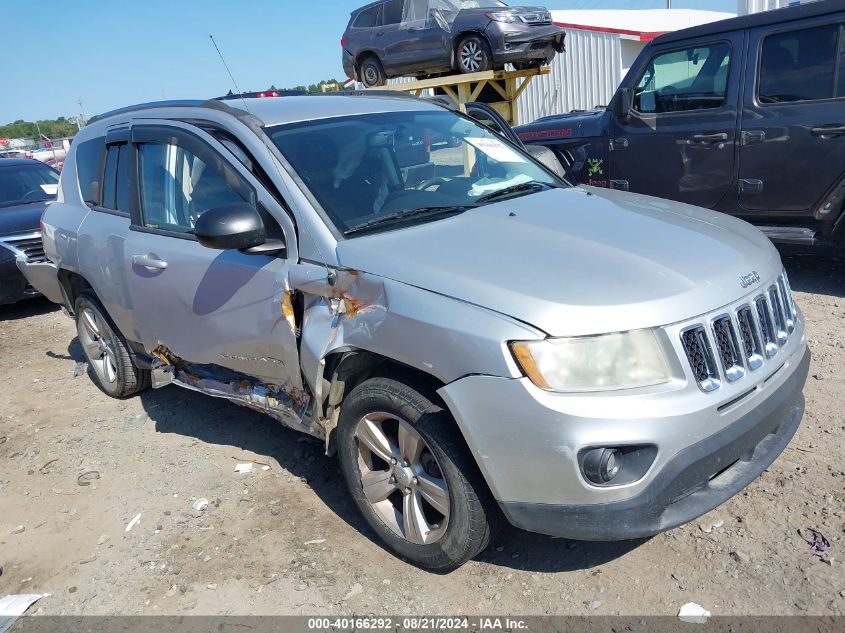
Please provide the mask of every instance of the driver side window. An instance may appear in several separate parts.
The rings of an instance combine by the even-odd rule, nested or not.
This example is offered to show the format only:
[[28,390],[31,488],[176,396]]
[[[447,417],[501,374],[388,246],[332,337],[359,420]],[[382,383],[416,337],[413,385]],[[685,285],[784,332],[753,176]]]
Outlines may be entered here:
[[242,202],[249,202],[239,192],[215,166],[207,164],[191,151],[175,143],[148,143],[139,144],[139,181],[141,208],[144,227],[183,233],[190,233],[200,215],[211,208]]
[[635,90],[634,107],[637,112],[653,114],[719,108],[724,104],[727,88],[727,82],[730,65],[731,49],[728,43],[718,43],[659,54],[652,59],[642,76]]

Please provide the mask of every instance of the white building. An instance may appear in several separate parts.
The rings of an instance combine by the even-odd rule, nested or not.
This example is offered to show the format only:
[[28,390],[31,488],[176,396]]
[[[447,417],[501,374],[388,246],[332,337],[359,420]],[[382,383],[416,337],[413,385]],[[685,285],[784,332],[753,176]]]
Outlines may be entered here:
[[566,52],[555,57],[550,75],[534,78],[518,101],[519,122],[527,123],[543,116],[564,113],[574,110],[585,110],[607,105],[631,65],[648,42],[664,33],[734,17],[732,13],[682,9],[662,10],[551,10],[554,23],[566,29]]

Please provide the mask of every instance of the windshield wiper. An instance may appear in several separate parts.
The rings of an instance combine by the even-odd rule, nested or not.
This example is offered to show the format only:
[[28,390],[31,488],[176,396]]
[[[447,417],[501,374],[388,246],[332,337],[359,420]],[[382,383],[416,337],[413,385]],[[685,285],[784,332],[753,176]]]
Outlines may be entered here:
[[528,192],[536,192],[557,187],[557,185],[544,183],[537,181],[529,181],[503,188],[503,189],[478,197],[475,202],[481,203],[488,202],[517,193]]
[[423,218],[454,213],[460,213],[474,207],[476,205],[456,205],[452,206],[439,206],[421,207],[413,209],[399,211],[378,217],[358,225],[349,228],[343,233],[346,235],[362,232],[372,228],[389,224],[402,220],[413,218]]

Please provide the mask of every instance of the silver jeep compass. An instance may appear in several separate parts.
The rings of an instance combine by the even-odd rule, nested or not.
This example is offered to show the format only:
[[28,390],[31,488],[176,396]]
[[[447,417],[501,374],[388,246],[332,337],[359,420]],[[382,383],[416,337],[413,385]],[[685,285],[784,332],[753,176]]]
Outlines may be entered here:
[[42,218],[47,262],[17,261],[30,283],[73,315],[92,377],[105,394],[119,398],[172,383],[242,404],[325,441],[327,452],[336,452],[350,494],[368,522],[394,552],[419,566],[442,571],[457,567],[484,549],[500,514],[519,528],[576,539],[608,540],[644,537],[683,524],[721,504],[761,474],[785,448],[801,421],[809,360],[802,318],[776,250],[756,228],[729,216],[650,197],[566,184],[516,146],[461,114],[424,100],[379,96],[311,96],[229,102],[170,102],[132,107],[98,117],[79,133],[65,162],[58,197]]

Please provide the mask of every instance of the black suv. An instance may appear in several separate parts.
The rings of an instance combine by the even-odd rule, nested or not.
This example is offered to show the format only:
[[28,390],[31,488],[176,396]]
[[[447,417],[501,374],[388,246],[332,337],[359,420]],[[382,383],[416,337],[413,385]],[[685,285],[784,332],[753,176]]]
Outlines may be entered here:
[[564,50],[564,31],[553,24],[550,12],[543,7],[510,7],[500,0],[381,0],[353,11],[342,40],[344,70],[348,76],[362,82],[367,87],[383,85],[388,78],[409,75],[421,77],[450,72],[469,73],[500,69],[508,62],[518,69],[537,67],[550,63],[556,53]]
[[829,0],[722,21],[668,34],[654,40],[639,56],[606,110],[547,117],[516,129],[523,142],[549,146],[568,162],[572,177],[581,183],[654,195],[721,211],[757,224],[774,240],[807,244],[831,244],[845,247],[845,21],[845,0]]

